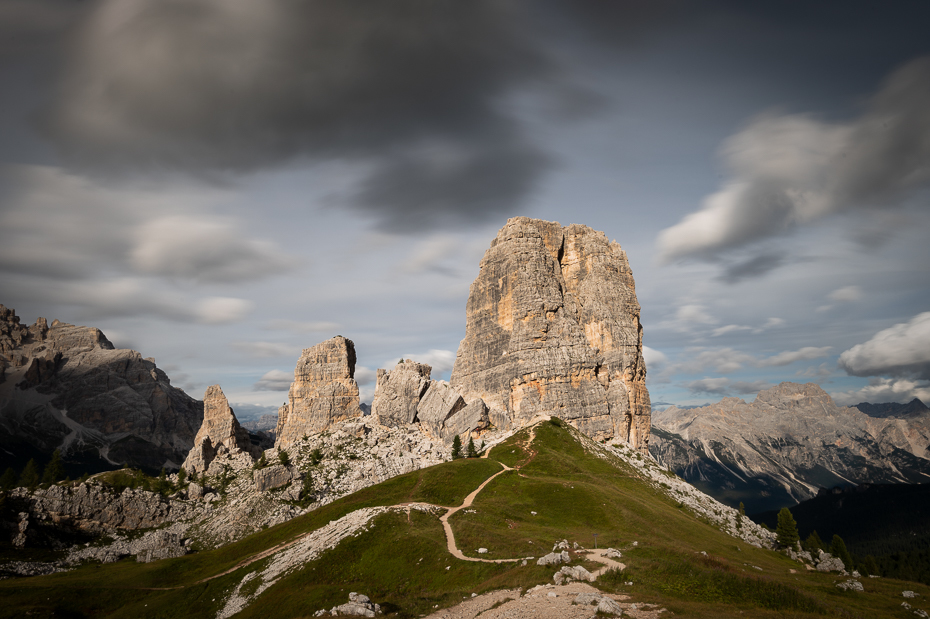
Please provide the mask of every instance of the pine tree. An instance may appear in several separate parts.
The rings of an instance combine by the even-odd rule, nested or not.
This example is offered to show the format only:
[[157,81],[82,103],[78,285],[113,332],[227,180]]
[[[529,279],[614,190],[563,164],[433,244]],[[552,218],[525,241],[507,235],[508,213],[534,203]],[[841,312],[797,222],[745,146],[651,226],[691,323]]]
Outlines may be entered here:
[[178,472],[178,483],[180,484],[184,484],[187,478],[187,473],[183,467],[181,467]]
[[64,468],[62,464],[60,450],[56,449],[53,453],[52,457],[49,463],[46,467],[42,479],[42,484],[50,485],[55,483],[64,478],[65,474]]
[[825,546],[815,529],[802,544],[803,549],[814,554],[818,549],[824,549]]
[[736,517],[736,527],[738,531],[742,529],[743,518],[745,517],[745,507],[742,501],[741,503],[740,501],[738,513]]
[[280,464],[284,465],[288,465],[290,460],[289,455],[287,451],[283,449],[278,449],[278,455]]
[[834,535],[831,541],[830,550],[829,549],[830,554],[840,559],[848,571],[852,571],[854,562],[849,552],[846,547],[845,543],[839,535]]
[[476,458],[478,454],[477,453],[474,443],[473,438],[470,438],[467,447],[467,458]]
[[39,483],[41,479],[34,459],[30,459],[27,463],[19,478],[19,486],[34,489]]
[[780,546],[794,549],[799,539],[799,535],[796,522],[789,509],[785,507],[779,511],[777,520],[776,537],[776,541]]
[[871,555],[867,555],[864,560],[863,564],[859,567],[868,575],[880,575],[880,571],[874,556]]
[[10,490],[16,486],[17,478],[16,471],[12,467],[8,467],[2,476],[0,476],[0,490]]
[[462,451],[461,439],[457,434],[453,440],[451,453],[451,457],[453,460],[462,458],[461,449]]

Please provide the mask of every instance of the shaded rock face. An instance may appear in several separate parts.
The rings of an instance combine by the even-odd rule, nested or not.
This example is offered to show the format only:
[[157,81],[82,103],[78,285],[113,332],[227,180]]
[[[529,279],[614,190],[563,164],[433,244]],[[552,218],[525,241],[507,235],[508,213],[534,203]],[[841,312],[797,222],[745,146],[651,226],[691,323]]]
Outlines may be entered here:
[[251,444],[248,431],[241,427],[220,386],[214,385],[207,388],[204,397],[204,420],[194,440],[194,446],[183,463],[183,467],[186,471],[200,474],[208,470],[211,463],[220,452],[229,453],[244,452],[257,459],[261,454],[261,450]]
[[414,423],[416,419],[417,406],[429,387],[430,382],[431,366],[408,360],[402,360],[390,371],[378,368],[376,389],[372,404],[371,413],[378,423],[386,427],[397,427]]
[[873,417],[854,407],[841,407],[818,385],[785,382],[759,393],[753,403],[737,398],[725,398],[716,404],[694,409],[680,409],[673,407],[653,413],[653,435],[650,452],[682,477],[719,500],[735,505],[742,501],[750,513],[778,509],[814,497],[820,488],[863,483],[924,483],[930,473],[930,411],[897,417]]
[[362,416],[359,406],[359,389],[354,377],[356,356],[353,342],[341,336],[337,336],[318,345],[304,349],[295,369],[295,379],[290,388],[287,405],[279,409],[275,447],[284,448],[291,446],[306,434],[313,434],[323,431],[335,422]]
[[557,223],[520,217],[510,219],[497,235],[481,262],[479,275],[471,286],[467,307],[466,337],[460,344],[450,384],[469,401],[480,398],[488,405],[491,423],[502,429],[522,426],[539,414],[559,416],[595,439],[618,438],[643,451],[648,447],[651,407],[645,383],[646,368],[642,355],[642,330],[634,283],[625,252],[601,233],[580,225],[564,227]]
[[[0,444],[17,459],[50,453],[59,447],[67,459],[100,462],[100,457],[113,464],[127,464],[156,470],[162,466],[175,467],[186,457],[203,417],[202,404],[171,385],[168,376],[156,366],[153,359],[143,359],[137,351],[115,348],[99,329],[53,321],[50,327],[42,317],[29,327],[21,325],[14,311],[0,305],[0,364],[5,379],[0,382]],[[22,462],[9,462],[19,468]]]

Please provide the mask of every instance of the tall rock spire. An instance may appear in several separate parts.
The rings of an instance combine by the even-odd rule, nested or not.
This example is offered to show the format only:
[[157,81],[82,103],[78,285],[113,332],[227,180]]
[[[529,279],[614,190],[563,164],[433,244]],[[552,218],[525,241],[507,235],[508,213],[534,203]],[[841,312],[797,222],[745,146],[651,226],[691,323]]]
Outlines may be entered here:
[[603,233],[575,224],[563,228],[559,223],[519,217],[508,220],[482,259],[479,274],[471,287],[467,307],[466,335],[459,348],[451,379],[452,386],[469,401],[479,397],[488,405],[491,423],[501,428],[519,427],[539,414],[557,415],[596,439],[619,438],[644,452],[648,446],[651,408],[645,381],[640,310],[626,254],[616,242],[610,242]]

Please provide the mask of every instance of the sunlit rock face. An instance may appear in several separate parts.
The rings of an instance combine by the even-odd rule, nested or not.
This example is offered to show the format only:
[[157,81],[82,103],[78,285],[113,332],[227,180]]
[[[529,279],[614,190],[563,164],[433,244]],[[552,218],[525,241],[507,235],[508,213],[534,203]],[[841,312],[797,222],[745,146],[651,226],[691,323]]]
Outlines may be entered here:
[[241,427],[220,386],[214,385],[207,388],[204,397],[204,420],[195,438],[193,447],[182,465],[186,471],[200,474],[208,470],[209,466],[219,452],[230,453],[243,452],[257,458],[261,455],[261,450],[251,444],[248,431]]
[[452,386],[468,401],[480,398],[487,404],[491,423],[500,428],[520,427],[540,413],[560,417],[596,439],[618,438],[643,451],[647,450],[650,425],[650,400],[645,384],[646,369],[642,354],[642,330],[635,285],[625,252],[602,233],[577,224],[564,227],[557,223],[520,217],[510,219],[497,235],[481,262],[479,275],[471,286],[466,312],[466,335],[459,348],[451,379]]
[[280,409],[275,445],[280,448],[290,447],[305,435],[321,432],[336,422],[362,416],[359,406],[359,389],[354,377],[356,355],[353,342],[341,336],[337,336],[303,351],[295,369],[295,379],[290,388],[287,405]]

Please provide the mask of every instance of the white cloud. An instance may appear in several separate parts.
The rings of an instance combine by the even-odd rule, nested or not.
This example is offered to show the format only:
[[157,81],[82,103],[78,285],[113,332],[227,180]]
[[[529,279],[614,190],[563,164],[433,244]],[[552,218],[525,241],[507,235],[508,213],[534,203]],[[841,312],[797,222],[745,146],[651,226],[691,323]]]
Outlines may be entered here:
[[731,174],[721,189],[705,199],[700,209],[659,234],[657,242],[661,260],[666,263],[682,257],[716,258],[723,251],[787,232],[800,225],[806,225],[834,213],[860,208],[882,209],[904,204],[930,181],[930,141],[914,137],[930,134],[930,57],[911,62],[892,74],[873,98],[866,113],[850,122],[830,124],[806,115],[769,115],[757,119],[724,143],[722,154]]
[[742,325],[731,324],[721,327],[714,329],[712,333],[712,337],[718,337],[729,333],[745,331],[755,331],[753,327]]
[[784,366],[802,360],[809,360],[823,357],[828,355],[832,347],[826,346],[824,347],[804,347],[795,351],[785,351],[759,361],[758,365],[761,367]]
[[323,332],[337,332],[341,327],[339,323],[324,321],[297,321],[280,319],[270,321],[267,328],[271,330],[283,330],[301,334]]
[[854,302],[859,300],[862,298],[863,292],[860,286],[855,285],[851,285],[833,291],[827,296],[832,300],[838,302]]
[[705,378],[689,382],[686,386],[692,393],[703,393],[721,395],[728,395],[727,387],[730,381],[729,378],[723,377],[718,378]]
[[718,321],[705,311],[705,307],[698,304],[687,304],[678,308],[675,319],[684,324],[714,324]]
[[354,376],[355,380],[360,386],[365,385],[374,384],[376,380],[377,376],[376,370],[373,370],[364,366],[356,366]]
[[285,343],[275,342],[249,341],[251,342],[235,342],[231,344],[233,348],[253,358],[264,358],[293,357],[295,362],[303,350],[300,347]]
[[225,297],[209,297],[198,302],[196,312],[200,322],[207,324],[226,324],[238,322],[251,312],[254,306],[253,302],[242,299]]
[[199,282],[239,282],[259,279],[288,270],[291,262],[268,241],[248,238],[234,221],[214,216],[171,215],[146,221],[137,226],[135,232],[136,243],[130,253],[129,262],[136,271],[145,274],[188,279]]
[[294,373],[277,370],[271,370],[263,375],[259,381],[252,387],[256,391],[288,391],[294,379]]
[[667,356],[661,352],[648,346],[643,346],[643,355],[647,368],[652,368],[657,369],[667,364],[668,360]]
[[917,377],[930,380],[930,312],[923,312],[905,323],[900,323],[877,333],[867,342],[857,345],[842,353],[839,358],[840,366],[853,376],[875,376],[886,375],[904,377]]
[[916,398],[926,403],[930,402],[930,384],[926,381],[919,381],[895,378],[877,378],[870,381],[868,385],[859,389],[833,393],[829,394],[839,405],[850,406],[863,402],[877,403],[894,402],[906,403]]

